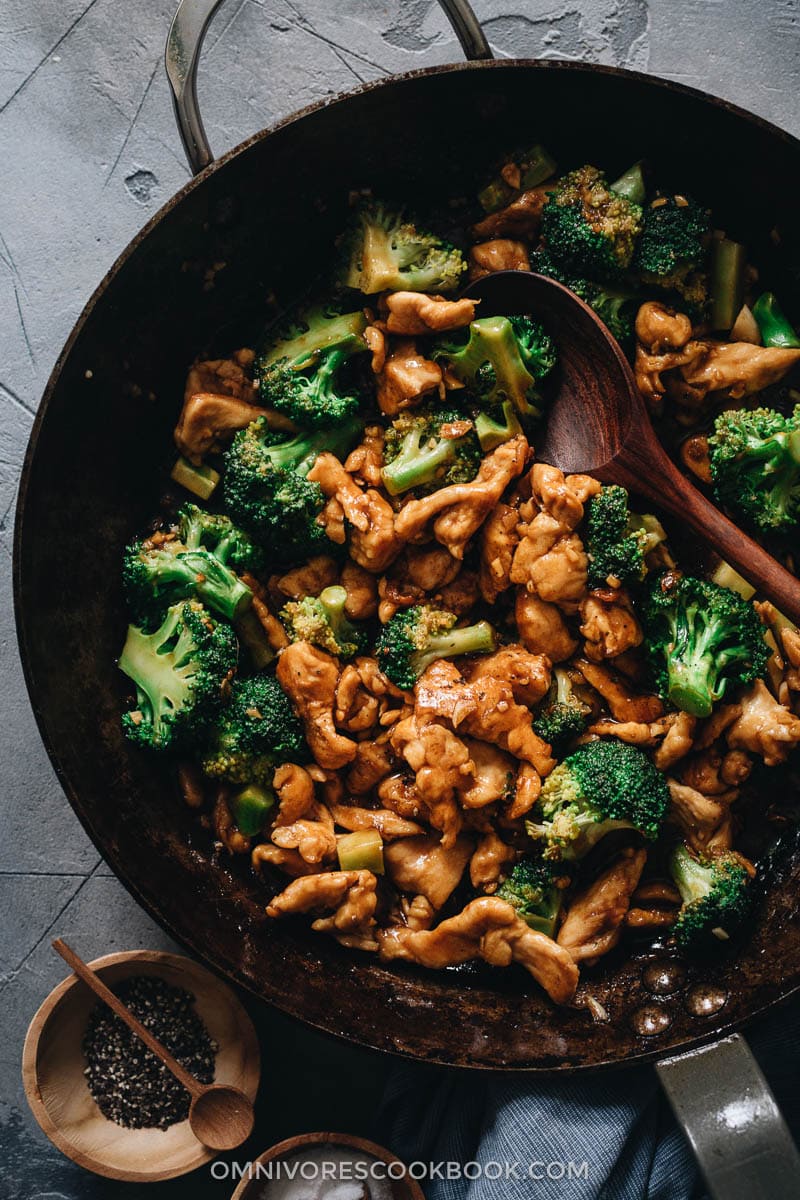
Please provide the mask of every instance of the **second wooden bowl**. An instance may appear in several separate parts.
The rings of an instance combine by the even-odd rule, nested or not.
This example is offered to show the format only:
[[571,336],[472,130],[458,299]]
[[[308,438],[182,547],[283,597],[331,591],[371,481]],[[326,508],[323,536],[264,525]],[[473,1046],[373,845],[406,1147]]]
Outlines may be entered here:
[[[402,1161],[384,1147],[365,1139],[346,1134],[319,1132],[293,1136],[271,1147],[252,1162],[250,1176],[243,1178],[232,1195],[231,1200],[255,1200],[264,1193],[266,1183],[258,1178],[257,1166],[303,1157],[304,1152],[328,1148],[335,1151],[345,1151],[367,1156],[398,1170],[403,1167]],[[388,1178],[393,1200],[426,1200],[419,1183],[407,1176],[403,1178]]]
[[[32,1019],[25,1041],[22,1066],[24,1087],[33,1115],[52,1142],[73,1161],[96,1174],[123,1181],[152,1182],[177,1177],[210,1161],[216,1154],[197,1141],[186,1120],[165,1129],[127,1129],[105,1118],[91,1097],[84,1076],[83,1035],[97,998],[72,974],[52,991]],[[190,959],[163,952],[135,951],[107,955],[89,964],[111,988],[130,976],[152,975],[194,994],[196,1011],[218,1047],[215,1066],[215,1082],[237,1085],[254,1101],[260,1077],[260,1055],[257,1037],[249,1017],[231,989],[204,968]]]

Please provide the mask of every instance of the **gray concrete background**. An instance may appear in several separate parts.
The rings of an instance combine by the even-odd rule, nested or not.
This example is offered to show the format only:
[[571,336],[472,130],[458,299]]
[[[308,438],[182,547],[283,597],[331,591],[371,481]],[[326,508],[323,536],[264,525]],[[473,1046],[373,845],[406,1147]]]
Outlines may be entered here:
[[[142,1190],[93,1180],[58,1155],[28,1115],[18,1078],[23,1035],[35,1008],[65,972],[48,945],[57,933],[71,938],[86,958],[110,950],[170,945],[110,873],[80,828],[53,775],[31,715],[17,654],[11,599],[11,550],[15,491],[30,426],[51,366],[89,294],[133,234],[189,176],[171,114],[161,55],[174,0],[3,0],[0,4],[0,500],[0,651],[3,673],[0,768],[0,987],[0,1196],[8,1200],[62,1200],[135,1194]],[[800,0],[476,0],[475,6],[497,54],[588,59],[652,72],[717,93],[800,135]],[[389,73],[459,59],[457,46],[433,0],[230,0],[212,24],[200,73],[201,101],[212,146],[219,152],[302,105]],[[387,1066],[372,1055],[351,1051],[263,1011],[258,1014],[268,1081],[254,1151],[287,1134],[325,1125],[364,1131]],[[225,1197],[233,1188],[201,1176],[185,1183],[154,1189],[165,1196]],[[274,1102],[270,1076],[284,1089],[292,1063],[313,1083],[305,1092]],[[341,1078],[360,1081],[344,1117],[339,1098]]]

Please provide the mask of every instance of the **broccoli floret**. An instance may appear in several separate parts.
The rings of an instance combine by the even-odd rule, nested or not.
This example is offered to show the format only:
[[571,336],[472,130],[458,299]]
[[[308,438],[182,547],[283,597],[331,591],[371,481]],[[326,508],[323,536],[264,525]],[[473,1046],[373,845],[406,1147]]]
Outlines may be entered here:
[[343,587],[336,585],[325,588],[318,597],[307,596],[302,600],[288,603],[282,610],[280,615],[293,641],[308,641],[346,660],[366,648],[366,634],[350,623],[344,612],[348,594]]
[[559,914],[562,906],[564,891],[550,861],[540,858],[526,857],[516,863],[507,879],[501,884],[496,893],[497,897],[509,903],[530,927],[552,938],[555,932]]
[[755,609],[736,592],[707,581],[667,572],[653,580],[639,609],[653,681],[660,694],[678,708],[698,717],[709,717],[715,702],[722,698],[731,686],[750,683],[764,674],[769,654],[761,623]]
[[544,856],[549,859],[581,859],[608,833],[617,829],[634,829],[652,841],[657,837],[669,806],[669,793],[665,779],[641,749],[615,740],[598,740],[578,747],[546,778],[535,812],[542,819],[526,822],[527,831],[535,840],[544,842]]
[[137,701],[135,709],[124,714],[122,722],[125,735],[139,746],[165,751],[184,743],[198,743],[221,700],[223,684],[231,678],[236,668],[238,645],[231,626],[216,622],[198,602],[191,601],[170,606],[160,627],[153,634],[131,624],[118,666],[136,685]]
[[602,280],[619,278],[631,261],[636,240],[642,229],[642,208],[628,198],[613,192],[601,171],[595,167],[586,165],[565,175],[550,193],[542,211],[541,231],[548,253],[560,269],[585,278]]
[[357,289],[366,295],[385,291],[447,292],[456,289],[467,265],[460,251],[434,234],[422,231],[401,212],[392,211],[379,202],[370,202],[361,206],[355,216],[345,240],[346,263],[342,281],[346,287]]
[[694,308],[702,308],[708,300],[707,260],[711,234],[708,211],[689,197],[657,197],[644,211],[641,235],[631,265],[633,270],[644,283],[677,294]]
[[680,947],[686,950],[699,949],[707,945],[712,937],[726,941],[741,924],[748,912],[750,903],[749,881],[751,876],[738,855],[727,851],[713,857],[694,858],[685,845],[681,844],[673,852],[670,862],[670,872],[684,902],[672,931]]
[[218,560],[238,572],[260,570],[264,564],[263,550],[242,530],[237,527],[227,515],[207,512],[188,502],[178,513],[178,528],[181,540],[188,549],[193,550],[205,547],[211,551]]
[[302,762],[308,761],[309,754],[301,722],[295,714],[288,697],[272,674],[260,673],[244,679],[236,679],[231,690],[231,700],[222,712],[206,747],[202,762],[203,771],[210,776],[241,784],[251,783],[270,786],[275,766],[287,761]]
[[481,462],[481,453],[472,420],[463,413],[448,407],[432,405],[401,413],[386,431],[384,453],[385,465],[381,472],[384,487],[391,495],[396,496],[413,489],[420,494],[430,493],[445,485],[468,482],[475,477]]
[[398,613],[389,620],[382,630],[375,647],[375,655],[382,671],[400,688],[411,689],[421,674],[436,660],[471,654],[493,652],[496,647],[494,630],[485,620],[467,627],[455,628],[457,617],[452,613],[427,606],[415,606]]
[[494,419],[506,401],[511,401],[517,414],[529,421],[542,416],[542,399],[537,386],[555,366],[556,352],[552,341],[539,324],[524,316],[495,316],[472,321],[468,330],[445,336],[435,342],[430,355],[435,361],[444,362],[455,377],[469,389],[480,407]]
[[285,559],[297,558],[317,553],[332,546],[317,518],[324,507],[325,498],[319,485],[305,478],[319,455],[326,449],[342,458],[360,435],[361,424],[354,420],[344,422],[335,430],[300,433],[291,438],[272,432],[263,416],[236,434],[226,454],[223,487],[224,503],[231,516],[257,540]]
[[583,733],[587,725],[590,708],[577,697],[568,674],[562,669],[556,668],[553,673],[553,681],[540,711],[533,722],[533,729],[544,740],[549,743],[554,753],[560,754],[567,745]]
[[213,551],[204,548],[190,549],[175,536],[156,543],[149,539],[135,539],[126,547],[123,562],[123,587],[136,622],[151,629],[160,622],[167,607],[194,596],[231,621],[245,611],[252,601],[252,591]]
[[541,248],[531,256],[531,270],[557,280],[568,288],[593,309],[621,345],[625,348],[632,346],[635,340],[635,320],[642,299],[633,291],[588,280],[567,271],[561,270],[547,250]]
[[367,350],[363,335],[367,321],[361,311],[332,316],[327,310],[317,308],[306,313],[289,328],[285,337],[268,348],[255,362],[260,394],[264,404],[282,413],[301,426],[314,429],[334,426],[356,413],[360,403],[358,395],[342,385],[341,368],[354,356]]
[[800,519],[800,404],[789,417],[766,408],[724,412],[716,418],[714,434],[709,438],[710,463],[714,492],[718,500],[762,530],[778,530],[796,527]]
[[649,515],[639,516],[629,511],[627,489],[618,485],[608,485],[590,499],[587,508],[585,545],[589,560],[588,579],[592,587],[628,585],[639,582],[647,575],[646,557],[666,536],[657,518]]

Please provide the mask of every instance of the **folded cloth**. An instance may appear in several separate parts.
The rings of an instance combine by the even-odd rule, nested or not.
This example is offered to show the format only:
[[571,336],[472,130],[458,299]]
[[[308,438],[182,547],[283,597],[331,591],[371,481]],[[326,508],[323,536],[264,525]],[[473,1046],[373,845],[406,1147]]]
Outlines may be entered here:
[[[376,1137],[415,1169],[427,1200],[600,1200],[698,1200],[706,1194],[690,1150],[675,1121],[652,1066],[562,1077],[466,1072],[403,1063],[389,1080],[377,1121]],[[800,1140],[800,1089],[796,1088],[800,1058],[800,1003],[795,1002],[753,1026],[747,1038],[774,1092],[795,1139]]]

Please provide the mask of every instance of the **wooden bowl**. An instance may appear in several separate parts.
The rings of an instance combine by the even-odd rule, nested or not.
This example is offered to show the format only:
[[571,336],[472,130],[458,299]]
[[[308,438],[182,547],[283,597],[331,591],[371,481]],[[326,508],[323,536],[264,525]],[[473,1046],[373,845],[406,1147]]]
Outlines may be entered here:
[[[105,1118],[91,1097],[83,1073],[86,1065],[81,1044],[90,1012],[99,1001],[73,974],[51,992],[32,1019],[25,1041],[22,1065],[23,1081],[30,1108],[43,1131],[62,1152],[85,1169],[109,1178],[137,1182],[159,1181],[182,1175],[215,1158],[215,1154],[196,1140],[186,1119],[166,1129],[127,1129]],[[163,952],[135,951],[109,954],[89,964],[110,987],[131,976],[152,975],[194,994],[196,1010],[217,1046],[215,1081],[238,1086],[254,1101],[260,1077],[260,1049],[252,1022],[231,989],[200,965],[187,958]]]
[[[384,1147],[370,1141],[352,1135],[328,1132],[318,1132],[294,1136],[284,1140],[270,1148],[252,1161],[251,1167],[294,1157],[305,1148],[329,1146],[335,1149],[351,1149],[374,1158],[392,1167],[403,1166],[402,1161]],[[415,1180],[405,1178],[391,1181],[394,1200],[425,1200],[423,1191]],[[254,1200],[260,1190],[266,1186],[266,1180],[260,1180],[251,1173],[249,1177],[243,1178],[232,1195],[231,1200]]]

